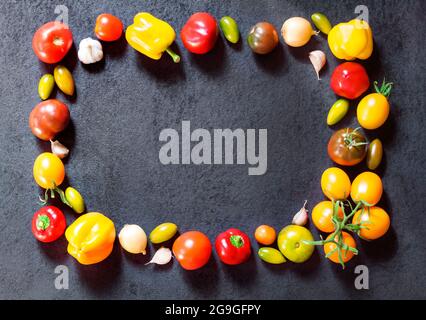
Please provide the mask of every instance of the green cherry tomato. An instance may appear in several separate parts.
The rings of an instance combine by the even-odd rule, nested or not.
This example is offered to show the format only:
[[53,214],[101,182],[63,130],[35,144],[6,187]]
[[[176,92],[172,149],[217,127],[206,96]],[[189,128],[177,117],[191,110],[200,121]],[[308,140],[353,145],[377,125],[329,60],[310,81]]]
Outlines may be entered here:
[[337,124],[338,122],[342,120],[347,113],[349,109],[349,103],[347,100],[343,99],[338,99],[332,106],[329,111],[327,118],[327,123],[329,126]]
[[311,233],[307,228],[300,226],[295,225],[291,225],[282,229],[279,233],[277,242],[279,249],[284,256],[291,261],[296,263],[300,263],[304,262],[310,258],[314,250],[314,246],[310,244],[305,243],[304,241],[314,241],[313,237]]
[[74,81],[71,72],[65,67],[61,65],[59,65],[55,67],[54,72],[54,79],[60,90],[64,93],[70,96],[74,95]]
[[220,19],[219,25],[221,30],[223,34],[228,41],[234,44],[236,44],[239,40],[240,34],[238,26],[236,22],[233,18],[228,16],[225,16]]
[[367,165],[370,170],[375,170],[380,164],[382,160],[383,154],[383,146],[380,140],[378,139],[374,139],[370,144],[368,148],[367,155]]
[[79,214],[83,213],[85,208],[84,200],[80,193],[74,188],[70,187],[68,187],[65,191],[65,197],[67,201],[74,211]]
[[48,99],[52,92],[55,84],[53,75],[49,74],[45,74],[40,78],[38,88],[38,92],[41,99],[44,100]]
[[168,222],[159,225],[155,228],[152,231],[149,236],[150,241],[155,244],[158,244],[169,240],[177,233],[178,227],[173,223]]
[[285,262],[287,262],[286,261],[285,257],[281,254],[281,252],[274,248],[268,247],[263,247],[259,249],[258,254],[261,259],[266,262],[272,264],[281,264]]
[[332,28],[332,26],[329,20],[324,14],[320,13],[314,13],[311,17],[312,20],[315,26],[322,32],[327,35],[328,35]]

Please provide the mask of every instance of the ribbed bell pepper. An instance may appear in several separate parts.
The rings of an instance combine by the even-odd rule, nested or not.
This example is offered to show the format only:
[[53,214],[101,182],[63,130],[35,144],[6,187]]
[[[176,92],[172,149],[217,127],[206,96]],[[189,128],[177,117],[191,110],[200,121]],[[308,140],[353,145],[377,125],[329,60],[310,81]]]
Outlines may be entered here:
[[169,47],[174,41],[176,37],[174,29],[166,22],[157,18],[150,14],[145,12],[140,12],[134,18],[134,23],[126,29],[125,37],[130,46],[139,52],[155,60],[159,60],[162,56],[164,52],[167,52],[176,64],[180,61],[180,56],[173,52]]
[[357,18],[346,23],[341,23],[333,27],[328,36],[328,44],[333,54],[338,58],[350,61],[358,58],[363,60],[367,59],[371,56],[373,49],[373,40],[372,31],[368,23]]
[[65,235],[69,243],[67,249],[69,254],[75,258],[79,262],[84,265],[95,264],[107,258],[112,251],[116,233],[114,225],[112,221],[101,213],[91,212],[81,216],[72,223],[66,230]]

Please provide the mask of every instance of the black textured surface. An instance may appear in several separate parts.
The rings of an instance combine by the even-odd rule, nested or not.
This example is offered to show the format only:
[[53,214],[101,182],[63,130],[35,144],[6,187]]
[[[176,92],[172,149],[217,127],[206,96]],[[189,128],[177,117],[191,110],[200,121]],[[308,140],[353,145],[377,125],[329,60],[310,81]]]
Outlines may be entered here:
[[[89,210],[103,212],[113,219],[118,230],[126,223],[138,223],[148,232],[162,221],[174,221],[182,231],[197,229],[204,232],[213,240],[218,233],[230,227],[241,228],[251,235],[258,224],[272,224],[278,230],[288,224],[305,199],[309,200],[309,209],[323,198],[319,182],[322,171],[333,164],[326,154],[326,142],[335,128],[328,128],[324,122],[328,109],[335,99],[327,81],[337,62],[328,51],[325,37],[319,36],[302,49],[291,49],[282,43],[272,54],[262,57],[253,55],[244,41],[233,47],[220,38],[213,52],[203,56],[193,56],[186,51],[178,37],[176,46],[182,55],[182,64],[175,65],[166,57],[155,63],[137,53],[122,40],[103,46],[107,57],[100,63],[86,67],[79,64],[74,48],[63,63],[73,71],[78,93],[72,100],[56,92],[56,97],[67,102],[72,113],[72,123],[59,139],[72,150],[66,166],[69,183],[78,188],[85,197]],[[37,188],[32,178],[32,166],[34,158],[49,146],[33,137],[27,125],[29,112],[39,101],[37,90],[38,79],[49,67],[38,61],[31,49],[32,34],[42,24],[55,18],[55,4],[64,3],[69,7],[69,21],[76,43],[92,34],[96,16],[103,12],[116,13],[128,26],[138,11],[147,11],[167,21],[178,31],[193,12],[208,11],[218,18],[231,14],[238,22],[244,38],[251,26],[260,20],[268,20],[278,28],[286,18],[297,15],[308,17],[315,11],[325,12],[333,23],[352,19],[357,1],[99,1],[1,1],[0,8],[0,298],[161,299],[216,299],[409,298],[426,298],[424,268],[426,261],[424,234],[425,217],[424,158],[425,92],[424,1],[363,1],[368,6],[375,39],[375,54],[365,64],[372,79],[381,79],[385,76],[396,83],[391,99],[391,116],[383,128],[367,135],[383,139],[386,156],[379,173],[383,176],[385,191],[381,204],[391,213],[392,228],[384,238],[370,243],[358,241],[360,256],[353,260],[344,271],[324,259],[319,249],[307,263],[300,265],[289,263],[278,267],[266,265],[254,256],[246,264],[236,267],[225,267],[214,255],[207,267],[195,272],[186,272],[175,262],[165,267],[143,266],[153,253],[152,245],[147,256],[132,256],[122,253],[118,244],[110,257],[103,263],[89,267],[78,265],[66,252],[65,238],[49,245],[40,244],[31,236],[30,223],[33,212],[37,209]],[[171,127],[178,129],[182,120],[190,120],[193,128],[268,128],[268,171],[263,177],[247,176],[247,166],[163,166],[158,159],[160,130]],[[306,54],[314,48],[326,50],[329,63],[318,82]],[[368,265],[370,272],[370,290],[359,291],[354,288],[354,267],[358,264]],[[54,288],[54,269],[59,263],[70,267],[70,289],[59,291]],[[356,124],[353,104],[351,113],[338,127]],[[75,217],[69,210],[65,210],[70,223]],[[362,170],[362,166],[350,170],[351,176]],[[310,225],[316,238],[319,233]]]

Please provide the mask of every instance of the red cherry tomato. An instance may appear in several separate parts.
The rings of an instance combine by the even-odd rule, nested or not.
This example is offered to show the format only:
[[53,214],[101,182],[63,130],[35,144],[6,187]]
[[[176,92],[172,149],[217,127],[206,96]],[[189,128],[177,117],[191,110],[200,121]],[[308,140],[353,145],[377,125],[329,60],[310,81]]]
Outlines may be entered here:
[[336,95],[350,99],[355,99],[359,97],[369,88],[370,84],[369,78],[365,69],[361,64],[353,62],[346,62],[336,67],[331,77],[331,82],[330,84],[332,89]]
[[204,54],[212,50],[215,44],[219,34],[219,30],[218,25],[214,17],[207,13],[203,12],[197,12],[191,16],[183,27],[180,34],[184,45],[186,49],[193,53],[198,54]]
[[237,229],[232,228],[218,235],[216,239],[215,246],[218,255],[222,262],[229,265],[235,265],[240,264],[246,261],[250,257],[251,253],[251,246],[249,237],[243,232]]
[[185,233],[184,233],[177,238],[173,245],[172,251],[176,259],[184,269],[189,270],[193,270],[198,269],[204,266],[208,261],[211,255],[212,246],[207,236],[201,232],[197,231],[190,231]]
[[33,36],[32,45],[34,52],[41,61],[51,64],[56,63],[62,60],[71,48],[73,42],[72,33],[68,26],[58,21],[53,21],[45,24],[38,29]]
[[65,230],[66,226],[66,222],[65,217],[61,210],[54,206],[44,206],[34,214],[32,221],[32,233],[36,239],[42,242],[52,242],[62,236]]
[[54,138],[56,134],[64,130],[67,126],[69,122],[70,116],[69,110],[67,106],[59,100],[53,99],[49,99],[38,104],[34,108],[30,114],[29,121],[29,125],[31,129],[33,134],[40,139],[48,141]]
[[105,13],[98,15],[94,31],[98,39],[105,41],[114,41],[118,40],[121,36],[123,32],[123,24],[119,18],[111,14]]

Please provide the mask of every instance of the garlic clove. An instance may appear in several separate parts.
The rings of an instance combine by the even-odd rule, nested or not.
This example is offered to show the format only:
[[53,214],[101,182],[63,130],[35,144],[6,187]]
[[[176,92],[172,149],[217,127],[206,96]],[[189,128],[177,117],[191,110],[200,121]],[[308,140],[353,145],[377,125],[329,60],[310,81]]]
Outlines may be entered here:
[[308,212],[306,208],[307,200],[305,200],[303,207],[297,212],[293,218],[292,223],[296,225],[303,226],[308,222]]
[[324,52],[320,50],[316,50],[309,53],[309,58],[314,68],[317,75],[318,80],[320,80],[319,73],[326,63],[326,56]]
[[80,41],[78,53],[78,57],[81,62],[85,64],[90,64],[95,63],[103,59],[103,51],[101,43],[97,40],[93,39],[89,37],[84,39]]
[[69,149],[62,144],[57,140],[54,141],[50,140],[51,144],[51,149],[52,153],[59,157],[61,159],[62,159],[68,156],[69,152]]
[[156,251],[156,252],[151,260],[147,263],[145,265],[151,264],[164,265],[170,262],[172,258],[172,254],[170,249],[163,247]]

